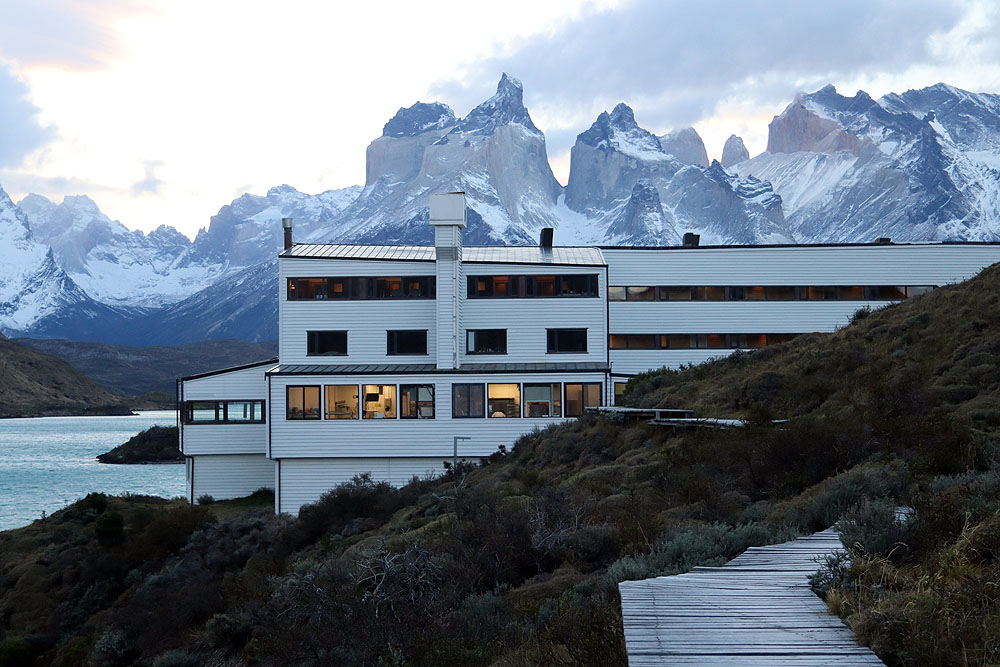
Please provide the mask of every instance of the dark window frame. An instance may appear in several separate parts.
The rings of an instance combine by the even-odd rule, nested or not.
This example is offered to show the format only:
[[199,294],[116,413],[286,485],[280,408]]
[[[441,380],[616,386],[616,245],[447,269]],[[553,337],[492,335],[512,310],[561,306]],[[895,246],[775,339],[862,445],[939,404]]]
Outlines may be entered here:
[[[348,343],[349,341],[348,330],[307,330],[307,356],[348,356]],[[319,338],[321,334],[343,334],[343,352],[323,352],[313,351],[313,347],[318,347],[318,345],[314,345],[314,341],[318,343]]]
[[[286,397],[286,409],[285,418],[289,421],[318,421],[321,419],[323,410],[323,397],[321,385],[286,385]],[[312,416],[303,409],[301,416],[293,416],[290,410],[290,398],[292,391],[296,389],[302,390],[302,403],[304,409],[306,404],[305,395],[305,389],[315,389],[317,392],[317,408],[315,416]]]
[[[398,276],[324,276],[320,277],[308,276],[287,277],[286,282],[286,301],[313,302],[311,301],[346,300],[364,301],[371,300],[432,299],[436,298],[436,277],[432,275],[402,275]],[[298,281],[318,281],[320,284],[313,297],[300,298],[301,291]],[[399,280],[401,286],[397,289],[386,289],[384,283],[380,292],[380,281]],[[333,284],[343,283],[343,289],[339,292],[333,289]]]
[[[408,384],[400,384],[398,388],[396,401],[398,406],[399,419],[427,420],[436,418],[436,386],[432,383],[410,383]],[[407,390],[413,388],[417,388],[417,398],[416,402],[417,410],[415,415],[403,415],[403,395]],[[427,401],[420,401],[419,396],[419,388],[429,388],[431,393],[431,398],[429,402],[431,412],[430,416],[424,416],[420,415],[420,410],[422,406]]]
[[[429,354],[428,349],[428,329],[419,330],[407,329],[401,330],[386,330],[386,356],[426,356]],[[399,338],[400,334],[419,334],[423,334],[423,352],[399,352]]]
[[[188,426],[215,425],[252,424],[265,424],[267,415],[265,399],[209,399],[199,400],[195,399],[184,401],[181,408],[181,424]],[[260,419],[240,420],[230,420],[228,416],[229,403],[248,403],[260,405]],[[194,404],[209,404],[214,404],[215,419],[210,421],[195,421],[193,418]],[[251,406],[251,413],[256,412]]]
[[[805,286],[788,285],[722,286],[718,285],[696,286],[674,285],[647,286],[613,285],[608,286],[608,301],[637,303],[668,302],[775,301],[898,301],[913,297],[936,288],[936,285],[845,285]],[[879,296],[893,290],[903,296]],[[853,294],[864,293],[860,296],[840,296],[849,293],[844,290],[854,290]],[[653,298],[648,298],[648,290],[652,290]]]
[[[452,395],[452,419],[480,419],[486,417],[486,390],[485,383],[454,383],[451,385]],[[456,388],[474,388],[478,387],[480,394],[480,401],[482,408],[479,414],[472,414],[473,400],[471,392],[464,398],[465,406],[469,414],[461,415],[457,414],[456,406],[458,393]]]
[[[600,298],[600,283],[599,274],[582,274],[578,273],[564,274],[526,274],[522,275],[490,274],[468,275],[466,285],[466,299],[515,298]],[[567,281],[582,281],[586,283],[582,292],[577,289],[579,285],[572,288],[567,287]],[[501,294],[496,288],[498,284],[496,278],[501,278],[507,287],[506,292]],[[548,285],[551,278],[551,290],[545,288],[546,294],[539,294],[542,285]],[[478,284],[481,280],[483,285],[481,290]]]
[[[579,417],[585,413],[587,407],[599,407],[603,399],[603,384],[600,382],[567,382],[563,384],[563,413],[566,418]],[[568,396],[570,386],[581,386],[581,407],[580,414],[571,414]],[[591,406],[586,404],[586,386],[597,386],[598,401],[597,406]]]
[[[504,355],[508,354],[507,339],[507,329],[466,329],[466,355]],[[477,334],[492,333],[503,332],[503,347],[502,351],[484,351],[474,350],[470,344],[471,340]]]
[[[546,328],[546,354],[589,354],[588,328]],[[567,333],[573,332],[574,334],[582,332],[583,336],[584,350],[560,350],[560,332]]]

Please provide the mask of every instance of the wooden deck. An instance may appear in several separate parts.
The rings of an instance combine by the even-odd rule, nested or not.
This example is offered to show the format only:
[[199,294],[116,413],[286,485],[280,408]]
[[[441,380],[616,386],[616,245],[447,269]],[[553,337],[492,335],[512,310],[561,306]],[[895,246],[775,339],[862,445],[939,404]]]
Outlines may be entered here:
[[843,548],[839,536],[830,529],[783,544],[751,548],[722,567],[699,567],[686,574],[620,583],[624,628],[630,667],[710,665],[742,667],[835,665],[840,666],[885,665],[870,649],[858,645],[852,632],[839,619],[828,612],[826,604],[809,589],[808,576],[819,569],[818,560]]

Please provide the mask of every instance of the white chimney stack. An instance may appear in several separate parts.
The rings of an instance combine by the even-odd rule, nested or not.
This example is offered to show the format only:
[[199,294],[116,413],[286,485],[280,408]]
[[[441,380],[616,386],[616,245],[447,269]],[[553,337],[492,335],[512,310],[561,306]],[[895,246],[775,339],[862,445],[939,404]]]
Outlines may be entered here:
[[436,364],[439,369],[457,369],[459,365],[460,346],[459,342],[461,305],[460,294],[461,281],[463,277],[462,264],[462,229],[466,227],[466,215],[465,196],[463,192],[430,195],[430,223],[435,232],[436,270],[436,319],[437,323]]

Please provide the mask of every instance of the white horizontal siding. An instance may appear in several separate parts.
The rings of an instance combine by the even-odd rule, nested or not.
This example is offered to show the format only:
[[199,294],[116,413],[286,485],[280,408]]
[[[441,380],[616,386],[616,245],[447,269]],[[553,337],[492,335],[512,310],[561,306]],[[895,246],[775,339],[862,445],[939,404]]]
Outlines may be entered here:
[[182,426],[184,430],[183,437],[184,453],[188,455],[217,454],[255,454],[262,455],[266,454],[267,436],[267,424],[187,424]]
[[693,350],[611,350],[611,357],[612,369],[616,373],[636,374],[665,367],[670,368],[677,368],[683,365],[702,363],[710,359],[728,356],[735,350],[725,349],[695,349]]
[[670,250],[603,249],[609,268],[609,282],[613,286],[676,285],[905,285],[947,284],[973,276],[983,268],[1000,260],[1000,245],[898,245],[837,247],[779,247],[674,249]]
[[[273,376],[272,381],[272,396],[269,402],[271,426],[271,457],[283,459],[294,457],[406,457],[451,456],[453,449],[453,436],[463,436],[472,438],[459,444],[460,454],[476,457],[485,456],[495,452],[499,445],[510,447],[521,435],[566,420],[557,418],[496,418],[452,419],[451,383],[604,382],[603,373],[573,374],[533,373],[484,376],[458,373],[442,375],[380,376]],[[394,419],[324,420],[306,421],[285,419],[285,387],[289,385],[360,384],[401,384],[435,384],[435,420]]]
[[[189,501],[194,502],[203,495],[210,495],[216,500],[236,498],[245,496],[262,487],[273,488],[275,479],[274,462],[261,455],[205,455],[189,457],[188,462],[188,477]],[[193,489],[191,484],[193,476]]]
[[614,302],[610,304],[610,334],[643,333],[649,334],[668,333],[798,333],[832,331],[847,324],[856,311],[867,306],[874,309],[890,305],[888,301],[765,301],[761,302],[731,301],[712,302],[706,301],[672,302]]
[[254,367],[212,375],[205,377],[183,381],[184,400],[218,400],[265,399],[267,394],[265,372],[272,366],[263,364]]
[[277,503],[279,512],[297,514],[303,505],[316,502],[322,495],[344,482],[350,481],[353,477],[368,472],[375,481],[386,481],[395,486],[403,486],[414,477],[422,478],[439,475],[444,472],[443,462],[449,457],[431,457],[427,458],[393,458],[281,459],[278,469],[279,482]]

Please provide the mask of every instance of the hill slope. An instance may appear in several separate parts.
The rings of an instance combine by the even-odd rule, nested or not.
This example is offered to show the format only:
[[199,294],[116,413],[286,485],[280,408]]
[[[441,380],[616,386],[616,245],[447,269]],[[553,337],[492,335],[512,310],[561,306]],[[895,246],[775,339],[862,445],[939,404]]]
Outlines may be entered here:
[[[424,665],[625,665],[616,582],[682,572],[697,564],[719,564],[751,545],[776,542],[841,521],[853,551],[854,568],[834,565],[816,584],[888,664],[987,665],[1000,661],[994,621],[1000,616],[1000,551],[996,538],[1000,524],[1000,367],[1000,265],[974,279],[861,317],[850,327],[677,372],[650,373],[633,382],[626,397],[635,404],[695,406],[708,416],[748,416],[745,428],[681,433],[644,423],[589,417],[524,436],[510,452],[396,490],[359,476],[303,510],[298,519],[272,516],[267,508],[239,513],[239,503],[189,507],[148,499],[90,497],[28,527],[0,535],[0,651],[37,658],[37,664]],[[901,504],[915,508],[912,517],[898,522],[893,509]],[[791,419],[776,427],[773,415]]]
[[91,414],[131,414],[123,397],[107,391],[57,357],[16,343],[0,336],[0,417],[16,417]]

